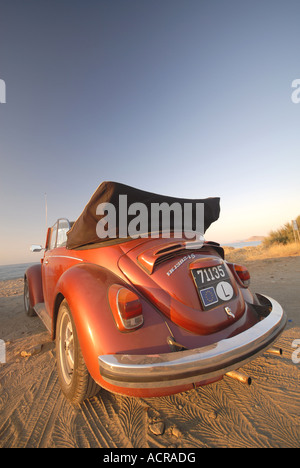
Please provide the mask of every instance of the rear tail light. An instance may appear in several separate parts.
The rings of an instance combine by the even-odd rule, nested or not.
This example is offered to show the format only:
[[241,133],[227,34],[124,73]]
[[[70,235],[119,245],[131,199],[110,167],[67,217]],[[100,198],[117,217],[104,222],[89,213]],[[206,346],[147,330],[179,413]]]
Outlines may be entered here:
[[110,305],[116,324],[120,331],[128,331],[136,329],[140,327],[143,323],[142,306],[138,296],[133,292],[126,288],[118,285],[112,285],[109,290],[109,301]]
[[240,281],[244,287],[248,287],[250,283],[250,274],[247,268],[243,266],[235,264],[233,264],[234,270],[236,273]]

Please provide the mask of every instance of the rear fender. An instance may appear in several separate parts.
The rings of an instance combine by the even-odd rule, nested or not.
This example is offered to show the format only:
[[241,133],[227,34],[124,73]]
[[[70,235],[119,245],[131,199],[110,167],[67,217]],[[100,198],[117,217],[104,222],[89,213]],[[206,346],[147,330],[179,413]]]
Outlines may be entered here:
[[42,279],[41,264],[37,264],[30,267],[26,270],[25,274],[25,278],[27,278],[28,286],[29,289],[30,305],[33,308],[36,304],[44,302]]
[[[70,308],[75,325],[81,349],[86,365],[92,377],[101,385],[102,381],[99,371],[98,356],[104,354],[110,354],[127,353],[132,354],[164,352],[168,352],[167,338],[169,333],[164,320],[147,301],[128,284],[108,270],[100,266],[89,264],[80,264],[69,269],[61,276],[57,286],[56,296],[58,299],[52,322],[53,336],[55,335],[55,326],[59,305],[62,299],[66,299]],[[142,328],[129,332],[120,332],[115,323],[108,301],[108,289],[113,284],[119,284],[137,293],[142,303],[144,322]]]

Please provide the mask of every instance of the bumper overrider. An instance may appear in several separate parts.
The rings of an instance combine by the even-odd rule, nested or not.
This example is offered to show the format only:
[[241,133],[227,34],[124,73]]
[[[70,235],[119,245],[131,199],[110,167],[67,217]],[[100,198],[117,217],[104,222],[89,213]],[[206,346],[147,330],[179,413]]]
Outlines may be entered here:
[[107,382],[116,386],[143,389],[152,388],[173,387],[217,378],[232,370],[239,368],[270,347],[283,330],[287,320],[286,315],[279,303],[270,297],[260,295],[263,300],[269,304],[270,313],[255,325],[233,337],[199,348],[170,353],[150,355],[133,355],[125,354],[103,355],[98,357],[101,377]]

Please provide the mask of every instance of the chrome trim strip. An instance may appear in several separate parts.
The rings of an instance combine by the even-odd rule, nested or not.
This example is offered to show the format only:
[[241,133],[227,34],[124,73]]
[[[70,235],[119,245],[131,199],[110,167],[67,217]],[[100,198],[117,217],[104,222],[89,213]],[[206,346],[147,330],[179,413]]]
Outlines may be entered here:
[[131,355],[125,354],[103,355],[98,357],[100,372],[103,379],[110,384],[122,387],[143,389],[148,388],[171,387],[199,382],[221,376],[232,370],[238,369],[268,348],[283,330],[286,324],[286,315],[278,302],[267,296],[263,296],[271,302],[272,310],[268,316],[249,329],[235,336],[201,348],[157,355]]
[[46,258],[50,259],[53,258],[66,258],[76,260],[82,262],[86,261],[84,259],[71,256],[63,255],[50,255]]

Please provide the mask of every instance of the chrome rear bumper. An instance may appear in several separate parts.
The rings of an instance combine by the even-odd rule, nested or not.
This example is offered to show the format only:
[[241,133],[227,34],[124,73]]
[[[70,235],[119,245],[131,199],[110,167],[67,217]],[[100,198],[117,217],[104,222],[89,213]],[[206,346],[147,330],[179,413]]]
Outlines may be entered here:
[[104,355],[98,357],[101,377],[107,382],[120,387],[145,389],[150,388],[172,387],[199,382],[219,377],[230,371],[240,367],[271,346],[274,341],[283,330],[286,324],[286,315],[278,302],[268,296],[262,296],[270,302],[271,310],[268,316],[249,329],[235,336],[201,348],[157,355],[132,355],[126,354]]

